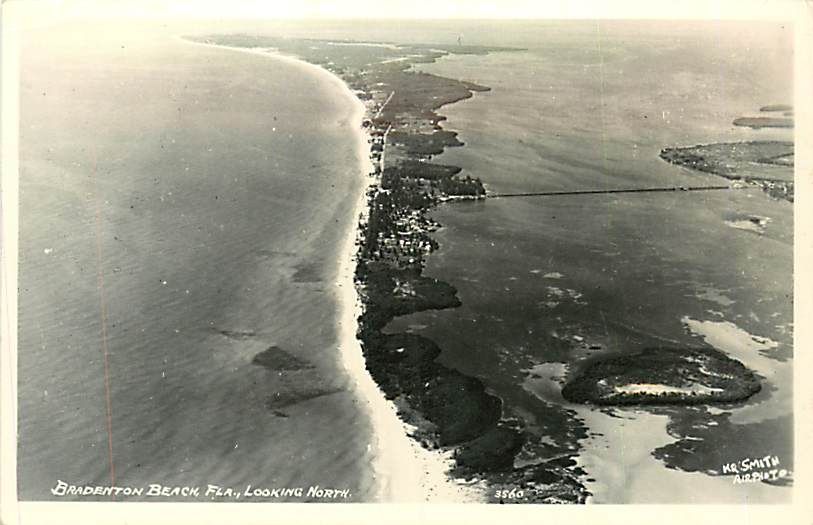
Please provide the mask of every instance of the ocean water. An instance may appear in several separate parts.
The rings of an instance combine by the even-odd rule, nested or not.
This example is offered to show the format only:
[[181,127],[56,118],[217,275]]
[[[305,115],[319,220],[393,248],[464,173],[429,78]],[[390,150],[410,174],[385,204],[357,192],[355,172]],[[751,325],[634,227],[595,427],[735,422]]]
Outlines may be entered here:
[[[702,471],[720,471],[722,464],[757,453],[781,455],[782,465],[792,470],[792,383],[793,205],[771,199],[758,190],[512,198],[440,206],[432,215],[445,226],[436,235],[442,249],[429,257],[426,274],[456,285],[463,305],[459,309],[419,313],[394,320],[388,330],[407,330],[430,337],[442,346],[441,362],[480,378],[506,402],[506,415],[520,416],[533,428],[542,402],[570,408],[595,436],[583,441],[580,463],[594,480],[587,484],[597,502],[689,502],[788,501],[791,489],[760,484],[733,485],[731,478],[705,475]],[[571,22],[536,26],[517,24],[510,33],[465,32],[467,44],[494,41],[526,50],[485,56],[451,56],[420,68],[425,71],[488,85],[492,91],[444,108],[445,128],[458,131],[466,147],[449,149],[434,160],[463,167],[465,173],[481,178],[493,193],[718,184],[724,180],[669,165],[657,156],[662,147],[766,138],[792,140],[792,130],[753,130],[731,126],[731,121],[768,103],[792,100],[792,42],[789,28],[756,24],[612,22]],[[615,415],[566,403],[558,392],[568,369],[586,357],[608,351],[630,352],[651,346],[699,345],[705,342],[733,356],[765,376],[764,390],[744,406],[723,410],[725,431],[705,413],[691,431],[665,428],[680,419],[681,411],[616,410]],[[668,468],[650,452],[681,439],[703,442],[693,463],[690,473]],[[760,232],[735,227],[736,217],[768,216],[767,228]]]
[[[309,69],[287,61],[192,45],[174,38],[176,30],[84,25],[26,33],[22,42],[19,321],[19,496],[25,500],[54,499],[49,491],[59,479],[75,485],[116,483],[124,486],[167,485],[290,488],[315,486],[351,489],[351,500],[371,499],[375,486],[370,467],[372,430],[363,405],[339,361],[337,316],[340,290],[336,285],[341,245],[355,220],[352,203],[363,187],[352,95]],[[275,345],[307,364],[300,370],[272,370],[251,363],[255,355]],[[302,399],[299,403],[268,409],[268,399]],[[112,454],[108,444],[108,387]]]

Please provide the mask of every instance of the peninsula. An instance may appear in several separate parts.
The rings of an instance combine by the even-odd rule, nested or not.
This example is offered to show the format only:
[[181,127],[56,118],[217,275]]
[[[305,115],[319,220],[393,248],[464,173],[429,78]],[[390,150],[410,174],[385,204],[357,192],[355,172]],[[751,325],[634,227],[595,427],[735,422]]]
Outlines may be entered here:
[[[774,198],[794,202],[794,145],[792,141],[770,140],[752,140],[750,141],[704,144],[686,147],[664,148],[660,153],[660,157],[670,163],[696,170],[721,176],[734,182],[737,187],[742,185],[758,187]],[[782,117],[774,116],[750,116],[738,117],[731,123],[735,126],[743,126],[755,129],[766,128],[794,128],[793,106],[785,104],[769,104],[759,108],[759,112],[771,114],[782,113]]]
[[735,184],[759,187],[772,197],[793,202],[794,196],[793,168],[794,164],[794,147],[791,141],[748,141],[744,142],[718,143],[685,147],[665,148],[660,153],[660,157],[670,163],[696,170],[717,175],[730,180]]

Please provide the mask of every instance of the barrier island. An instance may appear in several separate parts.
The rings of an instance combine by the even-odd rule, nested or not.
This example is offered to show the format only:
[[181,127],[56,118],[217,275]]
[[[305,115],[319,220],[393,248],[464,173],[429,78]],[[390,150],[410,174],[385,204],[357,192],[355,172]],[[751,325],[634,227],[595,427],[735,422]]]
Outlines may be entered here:
[[[451,451],[455,460],[451,475],[485,482],[490,488],[508,487],[525,495],[517,502],[582,503],[589,495],[581,481],[585,473],[576,465],[577,441],[587,435],[584,427],[571,428],[565,408],[549,407],[545,418],[551,423],[550,454],[533,462],[514,462],[528,438],[521,420],[504,416],[502,399],[487,391],[483,382],[436,361],[442,350],[432,339],[409,333],[387,333],[384,329],[394,317],[429,309],[453,308],[461,305],[454,286],[423,274],[426,258],[439,247],[430,234],[440,226],[428,213],[440,203],[481,200],[487,195],[482,181],[463,173],[459,167],[432,163],[431,158],[448,147],[464,146],[454,131],[442,129],[438,108],[490,90],[485,85],[419,72],[412,67],[451,54],[481,55],[518,49],[463,45],[426,45],[310,39],[238,34],[187,37],[196,42],[287,54],[320,66],[340,77],[364,103],[368,112],[363,124],[369,139],[373,182],[367,194],[368,214],[360,221],[355,281],[363,311],[358,320],[358,336],[369,372],[386,397],[398,407],[400,418],[417,428],[413,436],[427,448]],[[489,501],[500,501],[499,490],[488,490]]]

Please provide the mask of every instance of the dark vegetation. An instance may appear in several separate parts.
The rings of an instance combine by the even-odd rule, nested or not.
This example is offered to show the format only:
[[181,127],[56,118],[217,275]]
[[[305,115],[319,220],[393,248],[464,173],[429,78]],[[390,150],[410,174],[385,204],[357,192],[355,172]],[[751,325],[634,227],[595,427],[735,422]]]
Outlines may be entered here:
[[424,156],[429,155],[434,155],[442,153],[445,147],[457,147],[465,145],[457,139],[457,133],[451,131],[439,130],[429,134],[418,134],[396,131],[389,133],[389,139],[390,143],[404,148],[408,154]]
[[[746,399],[760,390],[760,382],[754,374],[741,363],[716,350],[708,349],[651,348],[635,354],[615,356],[595,361],[587,365],[578,376],[570,380],[562,390],[563,397],[571,402],[605,405],[642,405],[647,404],[664,405],[675,404],[684,405],[738,402]],[[688,388],[691,392],[639,392],[629,393],[619,392],[617,388],[637,384],[661,385],[665,387]]]

